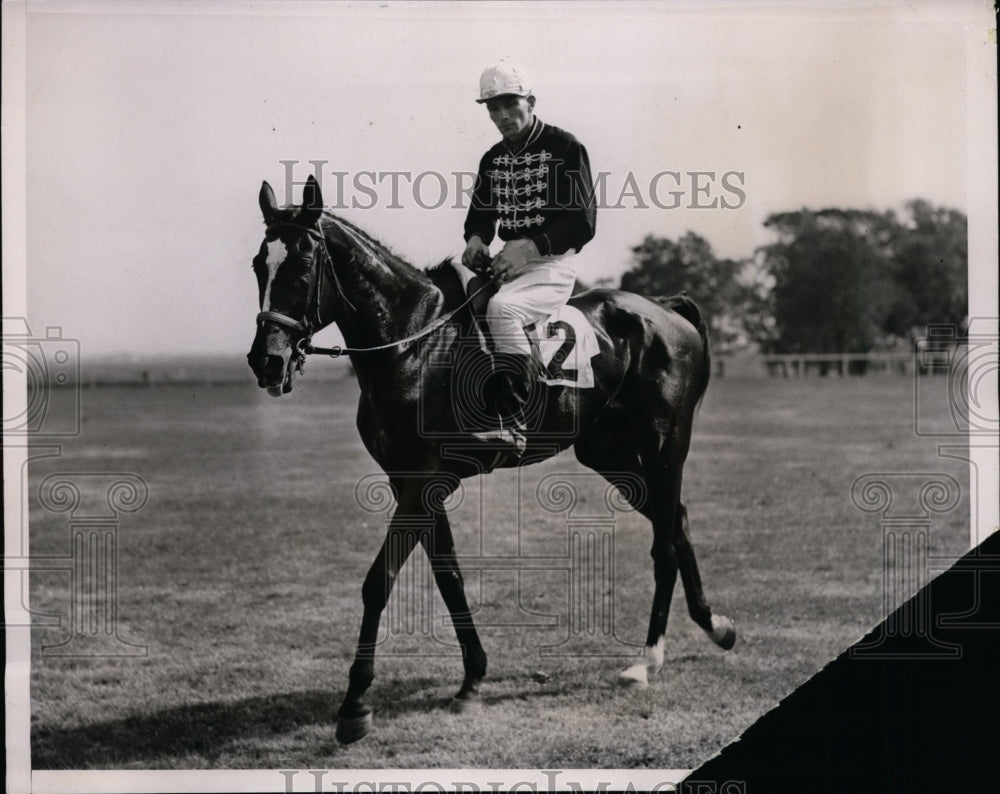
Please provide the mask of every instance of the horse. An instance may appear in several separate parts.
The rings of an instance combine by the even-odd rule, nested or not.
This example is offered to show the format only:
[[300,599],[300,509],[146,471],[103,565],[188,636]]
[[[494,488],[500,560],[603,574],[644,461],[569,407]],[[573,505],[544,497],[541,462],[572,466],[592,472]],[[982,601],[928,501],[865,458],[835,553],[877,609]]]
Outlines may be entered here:
[[[732,620],[713,613],[704,595],[681,496],[682,470],[689,448],[695,411],[706,391],[711,370],[708,329],[695,302],[683,295],[663,304],[623,291],[596,288],[570,298],[596,330],[599,351],[593,358],[594,386],[583,390],[537,384],[539,409],[520,460],[475,440],[453,406],[463,393],[450,374],[456,369],[434,365],[466,346],[475,318],[451,266],[422,271],[410,265],[363,230],[325,209],[318,180],[308,177],[301,205],[278,208],[272,188],[264,181],[258,197],[266,234],[252,266],[258,281],[260,310],[248,361],[261,387],[277,397],[290,391],[316,331],[336,322],[347,346],[341,351],[349,356],[361,390],[356,423],[365,447],[387,476],[397,504],[382,544],[362,586],[363,618],[345,695],[337,714],[336,738],[342,743],[356,742],[371,730],[373,709],[363,699],[375,677],[375,650],[380,621],[399,571],[418,542],[428,556],[436,585],[449,612],[463,656],[464,678],[449,707],[459,713],[479,706],[488,661],[472,618],[444,503],[465,478],[501,468],[538,462],[572,446],[579,462],[604,476],[652,525],[652,557],[655,588],[644,649],[637,662],[618,675],[622,681],[643,685],[662,668],[668,612],[679,571],[691,619],[724,651],[734,647],[736,635]],[[440,438],[461,439],[462,455],[450,455]]]

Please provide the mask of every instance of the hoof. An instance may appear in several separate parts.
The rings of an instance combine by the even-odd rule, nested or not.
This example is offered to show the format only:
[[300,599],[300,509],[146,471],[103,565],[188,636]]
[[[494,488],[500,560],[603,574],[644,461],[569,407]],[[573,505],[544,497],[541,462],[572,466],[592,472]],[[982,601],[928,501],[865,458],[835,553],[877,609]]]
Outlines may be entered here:
[[482,701],[477,697],[459,697],[457,696],[452,698],[449,704],[449,709],[451,713],[458,714],[469,713],[482,710],[483,706]]
[[712,616],[712,630],[707,632],[709,636],[716,645],[722,649],[728,651],[734,647],[736,640],[736,633],[732,622],[729,618],[722,616]]
[[352,716],[338,716],[335,735],[338,742],[342,744],[349,744],[360,740],[370,732],[373,720],[371,707],[365,706],[359,714]]
[[618,674],[617,680],[620,685],[630,688],[643,689],[649,687],[647,665],[645,662],[635,664]]

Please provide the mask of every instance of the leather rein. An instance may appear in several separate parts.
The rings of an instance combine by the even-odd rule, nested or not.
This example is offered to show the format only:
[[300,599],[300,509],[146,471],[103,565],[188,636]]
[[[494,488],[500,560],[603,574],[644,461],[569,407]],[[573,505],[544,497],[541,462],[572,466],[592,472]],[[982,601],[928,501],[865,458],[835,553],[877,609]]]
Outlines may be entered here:
[[325,277],[328,269],[338,295],[351,309],[358,310],[345,294],[339,280],[321,228],[315,228],[289,222],[275,222],[267,225],[268,230],[281,227],[291,227],[306,232],[318,242],[323,261],[319,263],[316,277],[311,285],[306,316],[300,321],[280,312],[262,310],[256,317],[256,323],[271,321],[303,335],[294,348],[300,357],[307,355],[324,355],[335,358],[345,355],[370,353],[407,345],[431,334],[449,322],[495,282],[501,274],[490,274],[488,261],[481,267],[481,272],[489,276],[488,280],[454,309],[439,318],[421,330],[402,339],[374,346],[357,348],[344,346],[324,347],[313,346],[311,342],[313,333],[323,327],[320,309]]

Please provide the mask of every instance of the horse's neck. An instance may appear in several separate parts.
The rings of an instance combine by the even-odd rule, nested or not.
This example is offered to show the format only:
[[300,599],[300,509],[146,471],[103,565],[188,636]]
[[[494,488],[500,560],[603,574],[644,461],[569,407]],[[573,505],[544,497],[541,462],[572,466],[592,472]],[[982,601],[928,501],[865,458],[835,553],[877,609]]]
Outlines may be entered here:
[[[428,278],[349,224],[329,215],[328,222],[338,229],[342,238],[346,240],[350,253],[349,261],[334,264],[336,280],[331,286],[332,299],[341,303],[337,310],[338,324],[348,346],[354,348],[367,348],[390,344],[416,333],[439,314],[443,300],[440,292]],[[338,289],[343,293],[339,296],[335,295]]]

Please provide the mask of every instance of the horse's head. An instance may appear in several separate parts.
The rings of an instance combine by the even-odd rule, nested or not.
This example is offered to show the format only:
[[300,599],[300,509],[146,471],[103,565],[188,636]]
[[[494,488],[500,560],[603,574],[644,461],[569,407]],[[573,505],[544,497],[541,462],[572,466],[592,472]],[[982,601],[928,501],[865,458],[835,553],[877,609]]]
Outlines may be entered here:
[[283,209],[277,207],[274,192],[266,181],[262,185],[258,199],[266,226],[265,238],[252,265],[258,283],[260,312],[257,316],[257,331],[247,358],[260,386],[276,397],[291,391],[295,372],[301,370],[305,354],[301,348],[324,323],[320,317],[320,308],[324,295],[324,275],[332,266],[319,220],[323,212],[323,203],[318,182],[311,175],[305,185],[302,206]]

